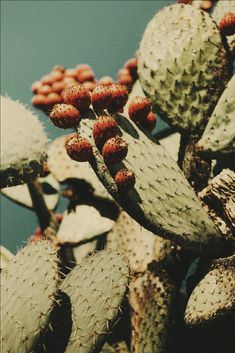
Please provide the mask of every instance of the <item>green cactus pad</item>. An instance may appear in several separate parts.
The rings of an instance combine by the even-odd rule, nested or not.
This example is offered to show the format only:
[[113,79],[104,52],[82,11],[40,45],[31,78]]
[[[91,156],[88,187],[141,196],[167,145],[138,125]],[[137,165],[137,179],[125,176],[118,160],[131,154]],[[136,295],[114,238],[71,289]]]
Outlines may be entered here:
[[65,211],[57,236],[60,243],[73,243],[75,244],[80,242],[89,240],[104,233],[106,233],[111,230],[114,224],[114,221],[105,217],[102,217],[98,211],[93,207],[85,205],[76,206],[75,212],[69,212]]
[[104,250],[84,259],[79,266],[78,264],[62,283],[61,290],[70,298],[72,310],[72,330],[65,353],[72,353],[77,352],[82,353],[90,353],[102,345],[106,335],[117,316],[127,287],[129,274],[127,263],[121,254],[118,251]]
[[8,263],[14,256],[10,251],[3,246],[0,245],[0,270],[6,267]]
[[[221,237],[217,230],[204,209],[176,163],[162,146],[149,134],[145,134],[129,120],[122,115],[118,114],[115,117],[119,127],[119,133],[128,145],[128,153],[123,163],[107,167],[104,163],[103,159],[97,148],[93,146],[95,158],[91,160],[91,165],[108,191],[127,213],[144,227],[153,233],[174,241],[181,245],[203,253],[212,254],[221,250]],[[113,178],[116,171],[124,166],[133,171],[136,179],[135,189],[123,193],[118,190]],[[79,133],[90,140],[93,145],[92,128],[93,120],[89,119],[83,119]]]
[[58,260],[56,251],[53,245],[47,241],[38,241],[28,245],[18,252],[8,263],[7,267],[2,271],[1,288],[1,334],[2,353],[28,353],[32,351],[39,340],[40,334],[46,327],[49,321],[50,314],[54,305],[58,284]]
[[235,255],[230,257],[216,260],[207,274],[195,288],[190,297],[186,308],[185,319],[186,324],[190,326],[205,325],[211,322],[214,322],[224,317],[235,314]]
[[169,343],[169,332],[172,320],[172,312],[174,297],[174,287],[162,269],[155,273],[146,272],[140,276],[133,278],[130,284],[130,293],[129,300],[132,311],[132,351],[134,353],[154,353],[152,352],[162,353],[166,352],[167,347]]
[[146,271],[148,264],[152,262],[153,260],[158,261],[171,252],[171,242],[156,236],[141,226],[124,212],[123,211],[120,215],[113,228],[109,233],[107,237],[107,246],[111,248],[116,249],[115,248],[124,253],[127,258],[129,262],[130,267],[133,272],[142,272]]
[[96,195],[104,197],[108,197],[108,194],[106,190],[100,182],[93,171],[89,164],[89,163],[80,162],[76,162],[69,158],[66,152],[65,147],[65,140],[68,136],[65,135],[58,138],[53,141],[50,145],[48,149],[48,167],[51,172],[58,181],[62,182],[69,178],[75,178],[84,179],[88,182],[94,187],[95,191],[94,191]]
[[198,145],[202,150],[204,152],[212,157],[215,157],[221,154],[235,153],[235,74],[228,84],[217,104],[215,109],[198,144]]
[[11,98],[1,96],[1,166],[0,170],[1,182],[0,187],[11,186],[21,184],[36,177],[42,172],[43,162],[45,160],[46,152],[47,138],[42,125],[34,114],[20,102],[11,100]]
[[[42,187],[44,200],[49,210],[53,210],[56,206],[59,200],[59,184],[55,178],[50,174],[49,175],[43,178],[39,178],[39,181]],[[9,187],[4,188],[0,190],[3,195],[7,197],[11,200],[25,207],[31,208],[33,207],[32,202],[32,201],[28,188],[26,184],[22,184],[24,185],[20,185]]]
[[112,344],[105,343],[101,352],[99,353],[129,353],[129,350],[125,342],[123,341],[117,343],[110,345]]
[[208,14],[191,6],[183,4],[177,4],[166,7],[157,13],[145,30],[139,49],[138,62],[138,70],[141,84],[144,91],[151,100],[160,116],[180,131],[198,134],[202,131],[218,100],[227,82],[231,76],[231,66],[228,61],[227,53],[223,45],[221,36],[216,25]]

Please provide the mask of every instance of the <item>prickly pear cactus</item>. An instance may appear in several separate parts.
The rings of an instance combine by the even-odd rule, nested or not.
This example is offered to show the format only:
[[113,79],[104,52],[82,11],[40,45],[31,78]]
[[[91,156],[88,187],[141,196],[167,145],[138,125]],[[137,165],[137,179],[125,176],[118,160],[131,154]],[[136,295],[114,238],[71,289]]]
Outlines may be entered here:
[[[111,250],[104,250],[84,259],[81,264],[74,268],[70,274],[66,277],[61,286],[61,291],[67,295],[70,299],[72,310],[72,328],[67,347],[65,353],[72,353],[76,352],[83,353],[93,352],[95,348],[101,347],[108,332],[118,313],[127,288],[129,274],[128,266],[124,258],[119,252]],[[64,327],[60,327],[58,333],[58,338],[61,331]]]
[[10,98],[1,96],[1,167],[0,171],[1,181],[1,187],[16,185],[21,184],[32,179],[40,174],[46,154],[47,138],[42,125],[34,114],[20,102],[14,101]]
[[166,7],[157,13],[145,30],[139,49],[138,60],[138,71],[142,87],[147,96],[149,96],[157,111],[167,122],[181,131],[196,134],[200,133],[205,125],[215,106],[231,74],[231,66],[217,26],[208,14],[191,6],[183,4],[177,4]]
[[197,286],[196,286],[191,295],[188,302],[185,314],[185,320],[187,325],[191,326],[202,325],[206,325],[213,322],[234,314],[235,310],[235,255],[228,258],[219,259],[215,261],[210,270]]
[[[127,156],[122,164],[112,165],[108,168],[104,163],[102,156],[96,147],[93,146],[95,157],[91,162],[93,168],[109,192],[128,214],[147,229],[154,233],[174,241],[180,245],[185,246],[193,250],[211,254],[217,252],[221,243],[221,237],[219,233],[205,211],[202,208],[198,199],[174,160],[170,156],[164,148],[153,139],[150,135],[146,135],[131,122],[122,115],[116,113],[115,117],[119,127],[119,133],[128,145],[128,152]],[[114,173],[124,165],[129,169],[133,171],[136,179],[135,189],[122,193],[118,190],[113,178]],[[83,119],[79,132],[90,140],[93,145],[92,129],[93,121],[90,119]]]
[[10,259],[12,259],[14,256],[8,249],[3,246],[0,245],[0,270],[6,267]]
[[17,253],[8,263],[2,272],[1,287],[1,320],[2,325],[1,340],[2,353],[28,353],[32,351],[38,342],[40,335],[47,326],[49,321],[50,315],[55,303],[55,298],[58,288],[58,262],[57,253],[53,245],[47,241],[40,241],[29,244]]
[[124,212],[122,212],[119,217],[113,228],[109,233],[107,237],[107,246],[111,248],[116,249],[115,248],[124,253],[128,259],[130,267],[133,272],[143,272],[147,270],[147,265],[154,260],[158,260],[163,258],[168,255],[171,251],[171,242],[156,236],[141,226]]
[[174,287],[163,270],[158,270],[157,274],[146,271],[144,274],[134,277],[130,284],[130,293],[129,300],[132,312],[132,342],[131,344],[133,353],[151,353],[156,352],[161,353],[165,352],[169,347],[169,341],[170,327],[172,323],[172,319],[174,298]]
[[215,157],[221,154],[235,153],[235,74],[228,84],[220,98],[212,115],[200,140],[197,145],[202,149],[202,151],[212,157]]

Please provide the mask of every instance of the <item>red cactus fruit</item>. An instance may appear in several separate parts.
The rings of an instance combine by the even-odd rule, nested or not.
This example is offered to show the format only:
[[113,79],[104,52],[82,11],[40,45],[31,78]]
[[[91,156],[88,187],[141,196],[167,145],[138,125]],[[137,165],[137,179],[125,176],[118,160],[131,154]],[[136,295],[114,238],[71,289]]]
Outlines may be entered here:
[[36,94],[36,95],[32,97],[31,103],[36,107],[40,108],[46,106],[47,104],[46,97],[47,99],[47,97],[41,94]]
[[61,71],[52,71],[50,74],[52,81],[52,83],[59,81],[61,81],[63,79],[64,75]]
[[177,3],[192,4],[193,0],[177,0]]
[[58,222],[59,223],[61,223],[63,219],[63,214],[59,213],[56,213],[55,215]]
[[77,84],[77,80],[75,78],[71,77],[65,77],[62,82],[63,82],[65,87],[67,88],[73,85]]
[[133,58],[131,58],[124,64],[124,68],[125,68],[130,71],[131,76],[135,79],[137,78],[137,60],[134,56]]
[[64,75],[65,77],[69,77],[76,78],[77,76],[77,70],[72,68],[67,69],[65,70]]
[[65,89],[65,85],[64,82],[60,81],[56,82],[52,84],[52,89],[54,93],[60,93]]
[[53,71],[59,71],[63,73],[65,70],[65,68],[61,65],[55,65],[52,70]]
[[67,140],[65,145],[66,147],[66,151],[70,158],[76,161],[81,162],[85,162],[90,160],[93,156],[92,146],[88,140],[76,134],[75,134]]
[[44,234],[35,234],[31,235],[28,239],[28,242],[31,243],[43,240],[46,238],[42,235]]
[[235,14],[233,13],[226,13],[221,20],[219,24],[219,29],[222,34],[226,36],[229,36],[235,34]]
[[90,69],[88,70],[84,70],[79,73],[76,75],[77,79],[80,83],[82,83],[86,81],[93,81],[95,80],[95,76],[94,72]]
[[51,85],[53,83],[53,79],[51,75],[49,74],[47,74],[41,77],[41,81],[43,85]]
[[48,95],[46,98],[46,102],[48,106],[52,106],[56,104],[62,103],[63,99],[62,98],[58,93],[53,92],[49,94]]
[[144,128],[151,132],[156,126],[156,115],[152,112],[150,112],[147,117],[146,120],[144,120],[141,124]]
[[76,71],[78,76],[81,72],[85,71],[90,70],[91,70],[91,67],[87,64],[80,64],[76,66]]
[[131,101],[129,105],[128,111],[130,119],[137,123],[145,120],[147,117],[151,109],[151,105],[150,100],[144,97],[135,96]]
[[31,89],[31,90],[33,93],[37,93],[39,88],[42,86],[42,82],[40,81],[36,81],[32,84]]
[[104,159],[105,163],[110,164],[118,163],[122,161],[126,156],[128,151],[128,146],[126,142],[124,140],[117,136],[118,137],[114,137],[107,140],[102,149],[102,155]]
[[119,78],[121,76],[126,75],[130,75],[130,71],[129,70],[125,68],[121,68],[118,72],[117,77]]
[[42,86],[38,88],[38,92],[36,93],[40,94],[45,95],[45,96],[49,94],[50,93],[52,93],[52,89],[50,85],[42,85]]
[[122,169],[116,173],[115,178],[115,183],[120,191],[126,191],[132,189],[133,189],[136,179],[135,181],[135,176],[133,171],[126,169]]
[[95,89],[93,91],[91,97],[93,107],[96,111],[100,111],[106,109],[109,105],[111,102],[112,98],[112,94],[110,91],[109,87],[106,87],[101,85],[97,85]]
[[109,116],[100,116],[96,122],[94,123],[92,133],[93,131],[93,137],[98,148],[102,147],[107,140],[111,138],[116,136],[118,131],[118,127],[117,123],[115,119]]
[[38,228],[35,228],[34,233],[34,235],[42,235],[42,231],[40,227],[36,227]]
[[76,84],[69,87],[62,92],[62,96],[64,100],[64,103],[73,105],[78,108],[79,111],[84,111],[88,110],[91,103],[91,93],[84,86],[80,84]]
[[60,128],[67,129],[76,127],[79,123],[81,119],[80,116],[80,112],[73,105],[65,104],[56,104],[53,108],[49,116],[54,125]]
[[108,76],[104,76],[100,78],[98,82],[99,85],[105,86],[109,86],[113,85],[114,81],[112,78],[113,77]]
[[118,83],[122,85],[125,85],[129,90],[132,87],[133,83],[133,79],[131,75],[129,74],[122,74],[124,75],[120,75],[118,79]]
[[96,85],[96,83],[92,81],[85,81],[83,84],[83,85],[85,88],[86,89],[90,91],[91,92],[95,89]]
[[200,9],[205,10],[203,11],[208,11],[212,8],[213,4],[212,1],[208,0],[202,0],[200,4]]
[[119,111],[123,111],[122,110],[126,103],[128,99],[128,91],[125,85],[114,84],[110,86],[110,91],[112,95],[112,98],[110,103],[108,107],[108,111],[111,113]]

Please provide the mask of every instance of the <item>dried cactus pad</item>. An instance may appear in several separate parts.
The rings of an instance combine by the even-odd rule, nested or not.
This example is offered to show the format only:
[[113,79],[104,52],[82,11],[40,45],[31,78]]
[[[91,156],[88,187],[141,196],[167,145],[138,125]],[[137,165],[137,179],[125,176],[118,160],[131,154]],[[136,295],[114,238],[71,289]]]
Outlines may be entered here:
[[[129,262],[131,270],[134,272],[142,272],[146,271],[148,264],[152,262],[153,260],[157,261],[163,257],[164,257],[163,252],[165,255],[171,253],[171,242],[156,236],[150,232],[146,229],[142,227],[133,219],[124,212],[123,211],[120,215],[113,228],[109,233],[107,237],[107,246],[114,249],[117,249],[125,254]],[[163,240],[164,244],[158,244],[162,241]]]
[[[220,248],[221,237],[214,225],[201,205],[194,192],[188,183],[180,169],[164,148],[159,144],[149,135],[147,136],[129,120],[122,115],[117,114],[115,117],[119,127],[120,134],[128,145],[128,153],[122,164],[110,165],[109,168],[105,165],[102,157],[97,148],[93,146],[95,157],[91,162],[93,168],[109,192],[113,197],[130,216],[147,229],[153,233],[174,241],[180,245],[188,247],[194,250],[210,254],[217,252]],[[118,190],[113,178],[116,171],[124,166],[134,172],[136,180],[135,189],[123,193]],[[80,130],[81,134],[89,139],[94,144],[92,136],[92,127],[93,121],[88,119],[84,119]]]
[[104,250],[84,259],[81,264],[76,266],[63,282],[61,288],[62,292],[66,293],[70,298],[72,310],[72,330],[65,353],[71,353],[77,352],[82,353],[90,353],[101,346],[113,322],[117,316],[127,287],[129,272],[127,264],[124,258],[119,252],[110,250]]
[[1,180],[1,187],[16,185],[21,184],[39,175],[42,170],[42,164],[45,159],[46,154],[47,138],[42,125],[35,114],[18,101],[14,101],[8,97],[1,96],[1,166],[0,170]]
[[108,195],[107,191],[100,182],[96,176],[94,172],[88,163],[80,162],[76,162],[71,159],[67,154],[65,148],[65,140],[69,136],[63,136],[56,139],[51,143],[48,149],[48,167],[51,172],[59,182],[63,182],[65,180],[69,178],[75,178],[84,179],[88,182],[93,186],[95,190],[95,194],[103,197],[107,197]]
[[186,308],[185,317],[186,325],[193,326],[204,324],[205,325],[211,322],[233,314],[235,313],[235,255],[231,256],[232,257],[217,260],[208,273],[194,289],[190,297]]
[[41,333],[47,325],[49,320],[50,314],[54,305],[54,298],[57,291],[58,281],[58,261],[56,252],[53,246],[47,241],[40,241],[29,244],[17,253],[8,263],[7,267],[2,271],[1,288],[1,324],[2,334],[1,339],[2,353],[28,353],[32,351],[37,343]]
[[235,74],[228,84],[220,98],[213,113],[199,142],[198,141],[198,146],[206,153],[212,156],[216,156],[221,154],[231,153],[235,153]]
[[76,243],[89,240],[101,234],[106,233],[111,230],[114,224],[114,221],[105,217],[102,217],[99,212],[93,207],[85,205],[76,206],[75,212],[69,212],[65,211],[62,222],[57,235],[58,239],[61,243]]
[[132,340],[131,344],[133,353],[150,353],[154,352],[163,353],[167,351],[166,349],[169,342],[169,330],[172,323],[172,309],[174,297],[174,287],[164,272],[161,270],[155,274],[147,271],[143,274],[134,278],[133,279],[130,284],[130,293],[129,300],[132,311]]
[[216,25],[208,14],[191,6],[183,4],[177,4],[166,7],[157,13],[145,30],[139,49],[138,62],[138,69],[141,85],[146,94],[151,100],[160,116],[179,130],[197,134],[204,127],[216,104],[231,74],[231,67],[228,62],[227,54],[222,42],[221,36]]

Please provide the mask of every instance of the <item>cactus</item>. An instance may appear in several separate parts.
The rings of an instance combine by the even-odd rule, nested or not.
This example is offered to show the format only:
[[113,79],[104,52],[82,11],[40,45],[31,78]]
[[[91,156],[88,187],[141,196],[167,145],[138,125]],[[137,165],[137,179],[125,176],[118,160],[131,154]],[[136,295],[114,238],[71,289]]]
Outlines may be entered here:
[[14,256],[9,250],[2,246],[0,246],[0,270],[6,267],[6,266],[11,258]]
[[208,14],[191,6],[182,4],[166,7],[157,13],[146,29],[141,42],[138,57],[138,71],[142,88],[151,99],[157,111],[167,122],[181,131],[196,134],[200,134],[203,129],[219,98],[225,86],[231,75],[231,69],[226,51],[217,27]]
[[234,95],[235,91],[235,74],[228,84],[220,98],[206,127],[201,138],[198,143],[199,148],[205,153],[213,158],[214,157],[222,154],[235,153],[235,123],[234,119],[235,111],[235,99]]
[[61,225],[57,234],[58,240],[63,243],[77,243],[86,241],[98,236],[111,230],[114,224],[114,221],[107,218],[101,216],[97,210],[93,207],[85,205],[81,205],[76,207],[75,212],[67,213],[65,211]]
[[[56,179],[50,174],[47,176],[42,178],[38,178],[42,186],[43,191],[43,195],[47,206],[50,210],[54,209],[58,203],[59,199],[59,185]],[[27,185],[23,184],[24,185],[20,185],[9,187],[11,188],[8,187],[1,189],[1,193],[10,199],[17,203],[21,205],[29,208],[33,208],[33,206],[29,191],[27,187]]]
[[1,96],[1,127],[2,137],[1,160],[1,187],[10,186],[21,184],[38,176],[42,171],[46,153],[47,138],[42,125],[34,114],[27,108],[19,102],[11,100],[10,98]]
[[215,261],[210,270],[197,286],[194,289],[189,299],[185,313],[185,320],[187,324],[191,326],[206,325],[217,320],[233,315],[235,310],[235,255],[231,256],[231,257],[223,259],[219,259]]
[[58,273],[58,260],[56,251],[53,245],[47,241],[40,241],[26,246],[13,257],[2,271],[1,294],[1,309],[2,329],[1,344],[3,353],[12,352],[12,353],[31,352],[37,344],[41,334],[48,324],[52,310],[55,304],[59,278]]
[[[87,257],[79,265],[75,267],[62,283],[61,287],[61,291],[70,298],[71,307],[72,323],[71,332],[65,352],[67,353],[77,351],[82,353],[89,352],[93,352],[96,347],[101,347],[112,325],[115,321],[119,312],[122,301],[127,287],[129,274],[127,264],[124,258],[117,251],[105,250]],[[63,324],[57,330],[56,340],[60,340],[63,335]],[[62,320],[65,315],[63,312]]]

